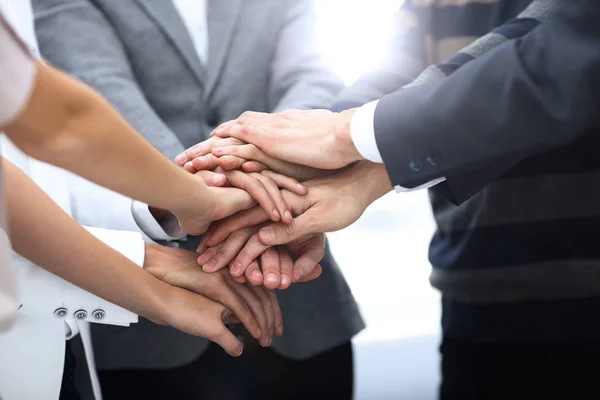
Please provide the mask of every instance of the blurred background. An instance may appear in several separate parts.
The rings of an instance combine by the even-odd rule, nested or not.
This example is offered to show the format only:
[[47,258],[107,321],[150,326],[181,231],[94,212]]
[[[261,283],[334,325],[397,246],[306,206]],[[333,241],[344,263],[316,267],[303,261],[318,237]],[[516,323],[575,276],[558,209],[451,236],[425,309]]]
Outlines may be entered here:
[[[371,206],[357,223],[342,231],[328,235],[334,253],[360,305],[367,327],[355,340],[356,399],[394,399],[435,400],[439,377],[439,360],[437,350],[440,334],[440,296],[429,284],[428,279],[431,268],[427,260],[428,244],[434,229],[434,223],[425,191],[399,194],[390,193]],[[354,83],[358,77],[376,66],[384,54],[386,39],[391,35],[394,13],[402,4],[404,0],[316,0],[319,42],[330,63],[348,86]],[[339,17],[339,9],[344,9],[344,18]]]

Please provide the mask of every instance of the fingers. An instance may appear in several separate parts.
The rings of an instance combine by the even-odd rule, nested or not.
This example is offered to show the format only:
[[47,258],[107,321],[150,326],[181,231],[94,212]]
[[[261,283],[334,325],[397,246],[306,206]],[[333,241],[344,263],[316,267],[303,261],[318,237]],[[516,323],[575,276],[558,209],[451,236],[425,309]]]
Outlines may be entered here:
[[251,176],[261,181],[264,187],[273,200],[279,212],[281,217],[281,221],[288,223],[292,223],[293,217],[289,208],[285,201],[277,183],[273,179],[266,175],[254,173],[249,176]]
[[248,267],[245,271],[244,274],[245,277],[250,284],[254,286],[258,286],[263,284],[263,276],[259,264],[255,259]]
[[248,241],[244,247],[237,256],[233,263],[230,271],[233,277],[238,277],[244,275],[246,270],[250,264],[254,262],[261,254],[271,246],[266,245],[262,244],[258,237],[258,234],[254,234]]
[[261,243],[267,246],[271,246],[283,244],[290,242],[315,231],[315,224],[311,215],[308,211],[296,217],[290,224],[275,223],[267,226],[261,229],[258,234]]
[[201,265],[204,271],[209,273],[217,271],[226,266],[229,265],[246,243],[250,237],[260,229],[260,225],[239,230],[231,234],[221,245],[208,249],[204,254],[200,254],[198,258],[198,264]]
[[[266,180],[249,175],[237,170],[224,172],[230,184],[246,191],[257,201],[267,214],[272,221],[280,221],[282,215],[284,215],[287,208],[282,211],[279,211],[273,196],[272,186],[267,187],[265,184]],[[281,193],[277,189],[277,193],[281,198]]]
[[281,283],[280,258],[278,251],[272,248],[268,248],[260,257],[261,261],[262,272],[264,277],[264,286],[269,289],[275,289],[279,287]]
[[233,156],[224,156],[217,159],[218,165],[224,169],[225,170],[229,170],[240,169],[241,167],[247,160],[239,157]]
[[[258,325],[255,331],[250,331],[253,336],[259,340],[266,341],[268,340],[268,336],[272,335],[271,330],[272,329],[269,324],[266,311],[268,308],[263,305],[264,300],[250,289],[248,285],[234,282],[230,282],[229,285],[244,301],[248,306],[254,317]],[[223,272],[229,274],[226,270]]]
[[269,295],[275,318],[275,331],[276,335],[281,336],[283,333],[283,324],[282,313],[275,292],[272,290],[266,291]]
[[[273,157],[267,154],[254,144],[245,144],[236,146],[213,147],[212,154],[221,158],[230,157],[234,157],[239,160],[244,160],[258,162],[271,170],[290,176],[294,176],[298,169],[296,164],[281,160]],[[241,164],[236,168],[240,168]]]
[[242,170],[246,172],[260,172],[269,168],[264,164],[260,162],[256,161],[248,161],[244,163],[243,163],[241,167]]
[[236,122],[229,125],[217,128],[214,132],[215,135],[222,138],[231,137],[236,138],[244,142],[253,144],[264,150],[264,144],[266,144],[270,141],[271,135],[263,128],[254,126],[244,125]]
[[217,268],[207,268],[207,263],[214,258],[214,257],[219,251],[223,243],[219,244],[219,245],[205,249],[206,250],[200,253],[197,259],[198,265],[202,267],[204,272],[214,272],[218,270]]
[[272,342],[272,336],[276,333],[275,318],[274,311],[272,303],[272,298],[263,287],[259,286],[253,286],[247,285],[248,288],[257,296],[261,299],[261,304],[263,307],[266,318],[267,332],[262,335],[267,340],[259,340],[260,344],[264,347],[270,346]]
[[201,177],[205,183],[209,186],[218,187],[223,187],[227,182],[227,177],[223,174],[205,170],[195,172],[195,175]]
[[324,256],[325,237],[322,233],[318,235],[314,235],[307,241],[303,247],[301,254],[296,254],[298,257],[294,263],[293,270],[293,278],[295,282],[297,282],[308,276],[317,267]]
[[198,249],[199,252],[206,248],[215,246],[223,242],[231,233],[244,228],[257,225],[269,220],[269,218],[261,207],[253,207],[253,208],[236,214],[220,221],[212,224],[208,230],[203,236]]
[[[221,322],[222,326],[207,335],[207,339],[208,339],[222,347],[230,356],[237,357],[241,355],[243,351],[243,347],[242,344],[236,336]],[[223,313],[223,318],[227,318],[227,313],[225,310]]]
[[214,147],[229,146],[229,145],[242,144],[241,142],[233,138],[228,138],[224,139],[220,138],[211,138],[190,147],[186,150],[175,157],[175,161],[178,165],[182,166],[195,158],[206,155],[210,153]]
[[[296,178],[296,179],[305,180],[318,177],[323,175],[323,171],[276,158],[269,155],[253,144],[245,144],[236,146],[216,147],[212,149],[212,154],[221,158],[230,157],[240,160],[249,160],[241,165],[242,169],[247,172],[259,172],[265,169],[268,169],[284,175]],[[236,163],[236,169],[240,167]]]
[[308,193],[308,188],[299,182],[295,179],[269,170],[261,171],[261,174],[270,178],[276,183],[278,187],[289,190],[291,192],[300,195],[304,195]]
[[251,305],[233,288],[233,284],[228,284],[226,279],[230,279],[228,271],[223,271],[222,276],[225,281],[223,284],[219,285],[216,300],[229,308],[246,328],[256,339],[260,338],[262,333],[260,329],[257,314],[263,310],[254,303],[254,309],[251,309]]
[[316,268],[315,268],[309,273],[305,276],[296,282],[301,283],[302,283],[310,281],[318,278],[323,273],[322,268],[320,264],[317,264]]
[[[206,155],[198,157],[193,159],[185,164],[184,168],[188,171],[192,169],[192,168],[197,171],[204,170],[212,170],[218,167],[218,158],[211,154]],[[190,166],[191,163],[191,168]]]
[[279,258],[280,267],[281,275],[281,282],[279,286],[279,290],[284,290],[288,288],[291,284],[291,280],[293,271],[293,261],[287,250],[283,246],[278,246],[277,251]]

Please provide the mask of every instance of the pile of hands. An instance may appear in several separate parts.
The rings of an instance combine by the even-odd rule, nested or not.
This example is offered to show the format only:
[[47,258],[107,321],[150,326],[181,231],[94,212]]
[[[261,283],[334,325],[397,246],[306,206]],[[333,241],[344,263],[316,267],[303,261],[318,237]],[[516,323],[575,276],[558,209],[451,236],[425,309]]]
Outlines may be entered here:
[[188,316],[180,314],[172,325],[189,333],[204,336],[220,345],[231,355],[241,355],[242,344],[226,327],[223,322],[241,322],[262,346],[270,346],[273,336],[283,334],[282,314],[273,290],[287,290],[291,285],[317,279],[323,271],[320,262],[324,255],[325,233],[342,229],[357,220],[372,202],[392,189],[383,165],[363,161],[350,140],[348,129],[352,112],[334,113],[323,110],[304,111],[290,110],[275,114],[249,112],[216,128],[209,139],[193,146],[176,157],[175,162],[187,171],[201,179],[212,194],[206,203],[196,205],[196,211],[173,212],[184,230],[190,234],[203,234],[196,253],[183,250],[148,244],[145,269],[163,281],[204,296],[204,318],[190,320]]

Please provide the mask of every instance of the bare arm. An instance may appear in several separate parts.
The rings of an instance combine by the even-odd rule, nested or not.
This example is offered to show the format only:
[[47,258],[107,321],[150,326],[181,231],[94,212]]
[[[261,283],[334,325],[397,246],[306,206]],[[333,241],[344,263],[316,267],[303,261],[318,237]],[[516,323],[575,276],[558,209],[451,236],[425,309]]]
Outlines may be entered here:
[[[2,164],[5,180],[7,207],[11,240],[15,251],[41,267],[88,291],[158,323],[167,324],[190,334],[206,337],[220,344],[232,355],[240,355],[241,345],[223,323],[223,319],[232,313],[227,307],[189,291],[173,287],[155,278],[119,253],[101,242],[67,215],[15,165],[4,159]],[[156,260],[149,259],[154,265]]]

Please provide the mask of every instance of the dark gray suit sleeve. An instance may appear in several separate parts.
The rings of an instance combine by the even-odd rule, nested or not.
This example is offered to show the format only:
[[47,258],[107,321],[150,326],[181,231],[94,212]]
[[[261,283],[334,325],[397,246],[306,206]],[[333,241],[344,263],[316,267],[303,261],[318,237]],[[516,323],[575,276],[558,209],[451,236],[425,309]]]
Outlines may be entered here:
[[553,18],[520,40],[505,43],[489,53],[469,63],[443,81],[403,89],[383,98],[376,109],[374,122],[377,144],[393,184],[411,188],[442,176],[455,177],[483,168],[494,169],[494,163],[511,166],[507,160],[516,160],[569,143],[600,123],[600,22],[600,3],[596,0],[558,0]]

